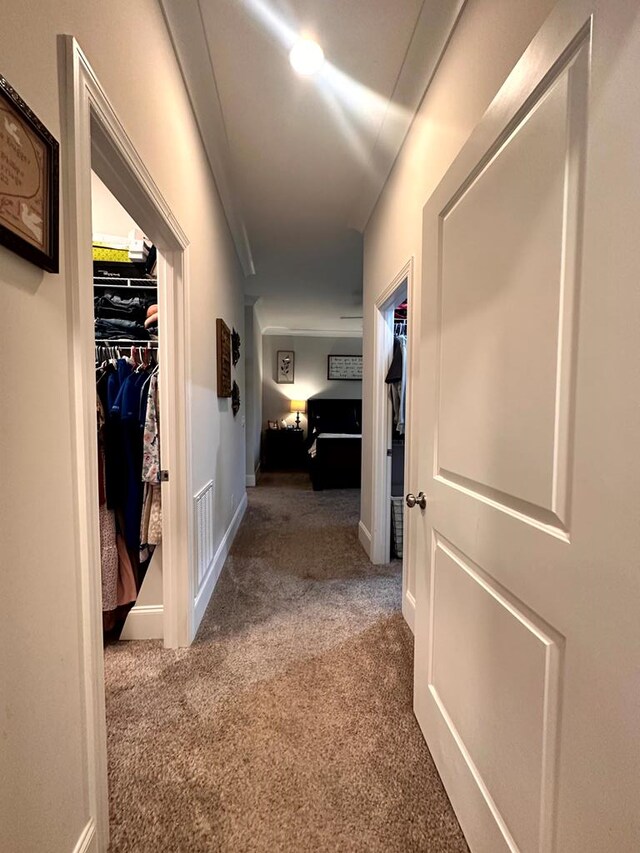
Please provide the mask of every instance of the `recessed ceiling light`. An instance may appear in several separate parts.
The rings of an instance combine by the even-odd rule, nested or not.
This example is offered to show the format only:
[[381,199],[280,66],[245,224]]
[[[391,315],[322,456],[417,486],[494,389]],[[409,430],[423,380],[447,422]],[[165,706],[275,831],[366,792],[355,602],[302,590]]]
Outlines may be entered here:
[[295,43],[289,54],[290,62],[295,71],[304,76],[309,76],[314,74],[320,69],[324,62],[324,54],[321,46],[311,39],[303,38]]

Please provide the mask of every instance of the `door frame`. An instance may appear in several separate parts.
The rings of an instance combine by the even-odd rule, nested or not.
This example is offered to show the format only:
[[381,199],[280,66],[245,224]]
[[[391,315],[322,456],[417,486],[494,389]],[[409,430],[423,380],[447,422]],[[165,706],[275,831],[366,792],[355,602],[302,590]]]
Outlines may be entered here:
[[[388,563],[390,552],[391,521],[389,507],[391,484],[391,463],[387,455],[391,431],[391,410],[389,396],[386,392],[385,378],[388,370],[388,358],[393,346],[393,332],[389,324],[389,312],[398,297],[398,293],[406,280],[406,295],[409,305],[407,329],[407,339],[406,422],[409,441],[405,443],[405,456],[404,475],[406,488],[411,470],[412,450],[411,434],[412,428],[412,388],[416,376],[413,358],[417,314],[415,310],[414,259],[412,255],[376,300],[373,307],[374,352],[372,462],[372,520],[370,557],[372,564]],[[408,572],[413,536],[413,525],[408,523],[405,515],[403,538],[403,566],[402,613],[413,631],[415,613],[415,591]]]
[[64,176],[63,192],[65,216],[66,288],[70,334],[69,355],[72,370],[71,435],[73,457],[80,662],[84,696],[85,756],[89,821],[83,834],[85,850],[106,850],[109,838],[104,668],[101,610],[101,584],[99,571],[86,571],[87,566],[101,566],[97,490],[97,440],[95,424],[94,324],[92,291],[86,283],[92,281],[91,166],[158,246],[158,292],[160,311],[159,357],[165,368],[160,375],[160,415],[163,425],[163,467],[171,472],[171,480],[162,484],[163,520],[163,615],[165,647],[188,646],[192,638],[193,613],[191,520],[187,510],[191,479],[187,449],[189,384],[186,365],[187,323],[188,240],[133,145],[90,64],[75,38],[66,34],[58,40],[66,80],[64,104]]

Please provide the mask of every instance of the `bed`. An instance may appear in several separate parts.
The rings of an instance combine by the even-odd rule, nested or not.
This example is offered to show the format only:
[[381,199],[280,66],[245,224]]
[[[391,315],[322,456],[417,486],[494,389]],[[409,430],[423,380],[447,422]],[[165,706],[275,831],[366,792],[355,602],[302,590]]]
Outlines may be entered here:
[[361,443],[362,401],[354,399],[328,399],[312,398],[307,401],[308,430],[307,447],[311,479],[314,490],[320,490],[330,488],[360,488],[361,480]]

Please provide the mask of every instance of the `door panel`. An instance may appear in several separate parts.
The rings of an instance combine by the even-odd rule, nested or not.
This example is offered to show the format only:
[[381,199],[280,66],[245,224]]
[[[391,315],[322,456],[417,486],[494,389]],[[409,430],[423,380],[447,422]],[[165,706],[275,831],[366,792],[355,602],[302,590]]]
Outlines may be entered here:
[[[564,289],[573,290],[575,281],[566,279],[565,233],[576,212],[565,200],[565,177],[571,159],[581,156],[585,138],[570,141],[571,118],[584,112],[587,45],[583,42],[579,51],[548,87],[544,87],[477,175],[469,177],[440,214],[440,393],[436,456],[439,476],[551,523],[563,524],[554,512],[556,489],[565,486],[566,467],[557,472],[556,422],[565,389],[559,387],[563,369],[559,357]],[[580,75],[579,85],[568,86],[573,76]]]
[[429,646],[429,690],[444,721],[462,750],[497,818],[506,820],[505,830],[519,849],[539,850],[545,800],[552,796],[553,774],[546,758],[554,752],[559,709],[558,695],[562,638],[495,582],[494,578],[474,564],[434,530],[430,610],[433,615]]
[[619,0],[565,0],[559,3],[425,206],[423,217],[423,271],[419,344],[420,374],[417,421],[425,426],[411,458],[419,457],[407,486],[428,495],[413,560],[416,580],[415,711],[472,851],[539,853],[629,853],[640,849],[637,718],[640,713],[640,629],[640,534],[639,393],[640,230],[640,88],[634,82],[640,57],[640,6]]

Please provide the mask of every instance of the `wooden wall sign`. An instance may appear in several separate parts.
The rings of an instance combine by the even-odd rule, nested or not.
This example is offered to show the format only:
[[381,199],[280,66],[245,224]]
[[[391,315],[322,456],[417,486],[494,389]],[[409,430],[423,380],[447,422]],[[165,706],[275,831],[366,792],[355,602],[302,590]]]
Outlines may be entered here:
[[59,266],[59,227],[58,218],[59,148],[58,143],[4,77],[0,76],[0,242],[16,253],[45,270],[57,273]]
[[363,359],[362,355],[329,355],[327,377],[330,380],[349,380],[362,381],[362,371]]
[[217,397],[231,397],[232,393],[231,374],[231,333],[229,328],[223,320],[219,318],[216,321],[217,351]]

